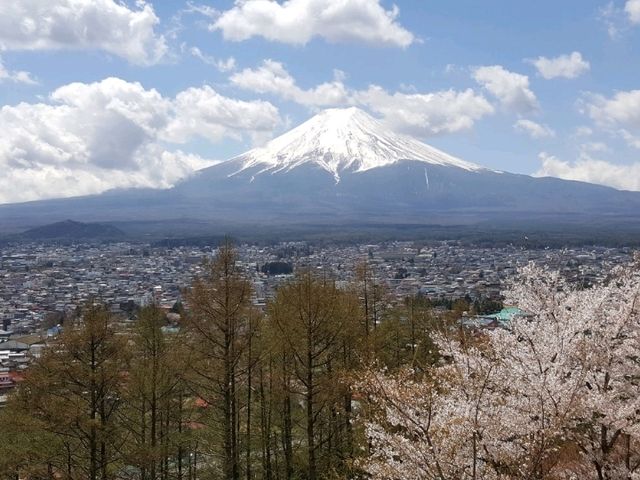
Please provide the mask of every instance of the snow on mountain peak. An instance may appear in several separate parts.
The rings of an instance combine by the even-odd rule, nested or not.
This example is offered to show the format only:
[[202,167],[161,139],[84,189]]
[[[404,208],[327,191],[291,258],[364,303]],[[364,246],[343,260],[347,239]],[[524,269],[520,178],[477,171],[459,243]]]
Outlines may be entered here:
[[456,158],[410,137],[391,132],[379,121],[357,107],[327,109],[286,133],[270,141],[263,147],[254,149],[236,158],[243,163],[239,171],[258,166],[260,171],[273,173],[290,170],[301,165],[311,163],[319,166],[333,175],[337,182],[340,178],[340,172],[347,170],[359,172],[392,164],[402,160],[413,160],[422,161],[429,164],[453,166],[467,170],[479,170],[483,167]]

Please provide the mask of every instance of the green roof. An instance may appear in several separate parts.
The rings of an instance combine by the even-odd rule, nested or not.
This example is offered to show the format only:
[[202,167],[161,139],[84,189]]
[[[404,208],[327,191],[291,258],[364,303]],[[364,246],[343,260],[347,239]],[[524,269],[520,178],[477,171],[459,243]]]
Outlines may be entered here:
[[488,315],[486,316],[495,318],[500,321],[509,321],[513,319],[513,317],[526,313],[520,309],[516,307],[508,307],[504,308],[499,312]]

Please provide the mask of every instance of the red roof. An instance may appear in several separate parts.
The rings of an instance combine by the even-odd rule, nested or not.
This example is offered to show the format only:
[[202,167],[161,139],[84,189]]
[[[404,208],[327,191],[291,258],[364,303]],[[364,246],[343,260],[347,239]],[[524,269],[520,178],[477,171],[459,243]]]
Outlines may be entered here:
[[15,371],[10,371],[9,373],[9,377],[15,382],[20,382],[24,380],[24,376],[23,373]]

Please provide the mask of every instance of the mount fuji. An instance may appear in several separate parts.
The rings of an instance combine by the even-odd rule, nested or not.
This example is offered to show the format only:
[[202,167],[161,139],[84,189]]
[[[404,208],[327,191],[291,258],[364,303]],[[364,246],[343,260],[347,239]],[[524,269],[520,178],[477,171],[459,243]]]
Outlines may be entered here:
[[389,166],[405,160],[414,160],[433,165],[451,166],[471,171],[482,170],[479,166],[460,160],[412,138],[390,132],[378,121],[360,109],[354,107],[345,109],[328,109],[281,136],[268,143],[265,147],[252,150],[232,160],[240,167],[237,173],[258,167],[258,174],[267,173],[273,174],[290,172],[295,168],[305,165],[314,165],[331,174],[338,184],[342,172],[362,172],[377,168]]
[[616,190],[608,187],[554,178],[537,178],[492,170],[457,158],[409,137],[392,132],[379,121],[359,108],[325,110],[264,146],[200,171],[172,188],[164,190],[120,190],[87,197],[42,201],[0,206],[0,225],[8,223],[27,226],[70,218],[81,221],[160,221],[179,218],[189,218],[227,225],[329,224],[370,223],[398,224],[440,222],[465,224],[496,219],[552,218],[559,223],[576,218],[640,218],[640,193]]
[[622,192],[606,187],[551,178],[537,178],[492,170],[457,158],[409,137],[391,132],[379,121],[359,108],[325,110],[304,123],[259,148],[202,171],[174,188],[175,192],[190,198],[215,199],[213,207],[236,206],[249,215],[256,212],[260,217],[291,218],[297,215],[313,220],[322,215],[325,219],[352,218],[395,221],[414,220],[438,213],[468,213],[604,214],[630,212],[633,207],[640,207],[640,193]]

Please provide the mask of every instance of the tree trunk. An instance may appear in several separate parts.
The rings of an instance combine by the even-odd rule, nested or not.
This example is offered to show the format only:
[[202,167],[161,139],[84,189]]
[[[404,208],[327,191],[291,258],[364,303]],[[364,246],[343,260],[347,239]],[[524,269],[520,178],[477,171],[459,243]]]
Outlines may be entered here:
[[307,441],[308,453],[308,480],[316,480],[315,433],[314,402],[315,402],[313,381],[314,382],[313,370],[312,366],[313,364],[311,335],[309,333],[307,348],[307,375],[306,379],[307,383],[306,402]]
[[98,445],[96,424],[98,407],[97,409],[96,374],[96,346],[93,337],[90,344],[91,354],[90,372],[91,376],[90,385],[91,393],[90,418],[91,420],[89,444],[90,455],[89,478],[91,480],[97,480],[98,476]]
[[[251,480],[252,476],[251,471],[251,421],[252,383],[252,342],[251,337],[249,337],[248,352],[247,384],[247,404],[246,427],[246,480]],[[250,322],[249,326],[250,332],[252,327]]]

